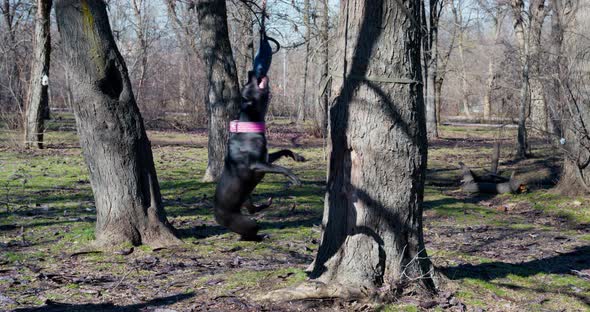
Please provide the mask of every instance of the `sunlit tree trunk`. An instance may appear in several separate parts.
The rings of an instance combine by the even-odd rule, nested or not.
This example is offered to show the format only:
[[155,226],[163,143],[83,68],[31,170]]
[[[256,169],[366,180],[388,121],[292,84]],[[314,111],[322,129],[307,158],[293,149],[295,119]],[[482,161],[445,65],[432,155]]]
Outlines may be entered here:
[[37,10],[35,24],[35,34],[33,46],[33,57],[28,99],[24,144],[28,148],[34,147],[39,148],[43,148],[44,120],[49,117],[49,82],[50,60],[51,48],[50,23],[50,15],[52,4],[52,0],[37,0]]
[[97,211],[96,240],[100,245],[109,246],[125,243],[130,243],[135,245],[144,244],[156,247],[174,244],[179,242],[165,216],[151,149],[133,93],[126,66],[113,38],[107,14],[105,2],[101,0],[56,0],[55,4],[57,21],[66,57],[66,66],[71,70],[73,85],[74,101],[72,106],[76,119],[77,128],[84,157],[88,168]]
[[310,51],[311,43],[311,34],[310,11],[310,0],[304,0],[304,10],[303,14],[304,22],[306,28],[305,39],[305,53],[304,68],[303,85],[301,101],[300,101],[297,112],[297,122],[300,123],[304,122],[306,117],[305,113],[307,98],[308,81],[309,69]]
[[222,170],[227,149],[227,144],[229,136],[229,121],[237,116],[240,100],[237,71],[230,44],[227,20],[227,12],[225,0],[199,0],[196,4],[199,25],[202,53],[208,85],[206,101],[208,116],[208,164],[203,181],[216,181],[220,176]]
[[320,51],[319,55],[320,69],[320,82],[318,96],[318,104],[316,108],[316,117],[318,125],[321,127],[321,133],[323,137],[327,134],[328,118],[327,120],[331,86],[331,77],[329,74],[329,5],[328,0],[321,0],[322,8],[322,19],[320,33]]
[[536,133],[541,134],[545,134],[547,130],[547,109],[545,97],[544,87],[541,75],[541,66],[545,66],[542,50],[542,29],[544,21],[548,11],[545,5],[545,0],[531,0],[529,8],[530,20],[529,33],[529,59],[530,81],[530,116],[531,130]]
[[517,152],[516,154],[518,158],[526,158],[528,151],[528,137],[526,124],[527,118],[527,109],[529,106],[530,101],[529,76],[529,50],[525,23],[524,0],[511,0],[511,4],[514,20],[514,28],[521,64],[521,76],[522,82],[520,94],[519,110],[518,117],[519,115],[517,141]]
[[424,52],[427,67],[426,94],[426,118],[428,138],[431,139],[438,138],[438,114],[436,100],[436,84],[438,73],[438,61],[439,57],[438,52],[438,27],[442,0],[429,0],[429,13],[428,17],[429,21],[428,26],[428,33],[425,37],[427,43]]
[[[492,92],[496,75],[495,62],[494,56],[490,55],[488,65],[488,75],[486,83],[486,88],[483,101],[483,111],[484,119],[490,119],[492,112],[492,104],[491,100],[492,96]],[[494,39],[493,43],[494,45],[498,44],[500,37],[502,25],[502,8],[499,6],[497,6],[495,15],[491,18],[493,19],[494,33]]]
[[[373,294],[378,291],[391,291],[406,282],[415,281],[429,288],[433,287],[432,268],[424,247],[422,227],[422,208],[427,146],[425,114],[421,82],[421,62],[420,58],[421,32],[418,25],[420,4],[418,0],[399,1],[408,9],[411,18],[407,17],[394,0],[350,0],[341,2],[334,71],[333,98],[330,109],[328,180],[320,246],[310,274],[315,283],[311,289],[303,287],[283,294],[283,299],[307,297],[360,297]],[[380,77],[394,78],[399,82],[383,82]]]

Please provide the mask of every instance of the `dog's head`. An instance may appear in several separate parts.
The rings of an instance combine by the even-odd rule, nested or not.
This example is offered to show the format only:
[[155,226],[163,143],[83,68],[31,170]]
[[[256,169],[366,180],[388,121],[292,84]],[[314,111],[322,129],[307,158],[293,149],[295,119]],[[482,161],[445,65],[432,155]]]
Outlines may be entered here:
[[269,98],[269,88],[268,77],[265,77],[258,79],[253,71],[248,72],[248,81],[242,90],[242,96],[241,111],[247,114],[250,121],[259,122],[263,122],[268,108]]

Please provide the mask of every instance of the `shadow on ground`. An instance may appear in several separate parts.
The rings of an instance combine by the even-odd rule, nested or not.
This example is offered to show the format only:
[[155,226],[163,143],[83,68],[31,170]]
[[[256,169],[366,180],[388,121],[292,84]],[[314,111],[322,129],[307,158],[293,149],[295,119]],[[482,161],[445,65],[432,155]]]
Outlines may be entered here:
[[127,311],[138,311],[143,308],[163,306],[169,305],[186,300],[195,296],[195,293],[191,292],[191,293],[175,295],[153,299],[144,303],[122,306],[118,306],[111,303],[97,304],[70,304],[54,302],[51,302],[41,307],[35,308],[28,308],[13,310],[16,312],[55,312],[68,311],[72,312],[76,311],[85,312],[112,311],[120,312]]

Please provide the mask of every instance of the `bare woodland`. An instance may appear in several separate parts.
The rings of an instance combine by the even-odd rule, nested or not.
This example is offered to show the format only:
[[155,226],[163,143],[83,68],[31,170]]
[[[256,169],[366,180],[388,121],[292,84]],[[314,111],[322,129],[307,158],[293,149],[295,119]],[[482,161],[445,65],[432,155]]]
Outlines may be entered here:
[[[445,296],[445,281],[429,256],[424,220],[427,193],[453,198],[452,204],[482,202],[492,207],[509,196],[527,192],[527,181],[514,173],[508,178],[499,167],[509,167],[526,176],[529,162],[559,163],[544,187],[557,196],[590,196],[590,35],[590,2],[575,0],[269,0],[261,7],[256,0],[0,0],[0,131],[12,140],[3,150],[33,157],[48,150],[59,154],[63,146],[48,140],[47,132],[67,113],[75,120],[70,129],[52,128],[52,139],[61,131],[75,131],[85,166],[89,184],[95,216],[91,252],[127,247],[148,246],[154,250],[174,248],[212,222],[209,218],[188,231],[182,224],[193,222],[175,210],[171,218],[165,205],[184,207],[211,206],[208,187],[217,182],[227,161],[229,126],[244,104],[241,88],[246,82],[266,22],[266,32],[282,44],[270,69],[271,100],[266,119],[273,147],[299,146],[300,137],[317,149],[322,181],[304,181],[302,188],[317,188],[323,214],[313,233],[317,250],[306,260],[305,280],[293,287],[270,289],[255,300],[280,301],[342,298],[346,310],[358,299],[389,303],[409,294],[439,297],[434,305],[418,304],[424,310],[439,305],[465,312],[465,307]],[[179,173],[159,180],[160,164],[175,151],[157,156],[148,131],[194,136],[201,141],[207,168],[188,177],[200,184],[177,194],[170,191]],[[467,143],[486,150],[493,141],[491,169],[481,176],[463,162],[473,156],[452,150]],[[460,165],[460,182],[432,178],[449,168],[449,161]],[[286,187],[279,192],[289,200],[308,192]],[[477,139],[470,127],[494,129]],[[9,213],[12,198],[8,191],[0,200]],[[460,187],[461,195],[454,197],[443,187]],[[198,187],[199,191],[188,204],[183,196]],[[222,254],[241,250],[241,245],[225,249]],[[224,228],[213,228],[214,235],[224,235]],[[442,145],[446,154],[442,161],[437,153]],[[259,193],[275,196],[268,186]],[[166,201],[164,191],[177,195]],[[457,219],[471,213],[463,208]],[[285,134],[298,133],[286,140],[280,136]],[[298,171],[316,170],[313,164]],[[229,266],[240,267],[239,257]],[[286,214],[295,214],[295,203]]]

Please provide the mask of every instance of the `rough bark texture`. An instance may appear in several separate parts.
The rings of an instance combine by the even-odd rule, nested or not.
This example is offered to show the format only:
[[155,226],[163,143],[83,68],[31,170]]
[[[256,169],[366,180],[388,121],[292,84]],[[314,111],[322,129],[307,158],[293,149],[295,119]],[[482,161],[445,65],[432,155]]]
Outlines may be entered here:
[[230,44],[227,21],[227,12],[225,0],[199,0],[196,5],[200,32],[201,45],[208,85],[208,89],[206,101],[208,116],[208,165],[203,181],[215,181],[219,178],[223,168],[229,134],[229,123],[231,119],[237,117],[240,99],[237,71]]
[[48,82],[50,67],[51,39],[50,32],[50,15],[52,4],[52,0],[37,0],[37,9],[35,25],[35,33],[33,49],[33,58],[28,100],[24,142],[26,148],[36,147],[43,148],[44,119],[49,117],[49,96],[48,91],[49,87]]
[[435,87],[438,75],[438,26],[440,17],[440,13],[442,1],[436,0],[429,0],[428,32],[426,40],[425,62],[427,66],[426,95],[426,121],[428,138],[433,139],[438,138],[438,115],[436,101],[436,87]]
[[[395,1],[381,0],[352,0],[341,2],[341,6],[333,91],[334,97],[330,109],[329,146],[329,168],[322,238],[311,276],[315,279],[330,285],[340,285],[347,296],[362,295],[383,286],[394,287],[403,281],[418,280],[428,287],[432,286],[432,267],[424,248],[422,228],[422,205],[427,146],[425,116],[421,80],[420,48],[421,40],[417,23],[410,22],[419,20],[419,0],[400,0],[412,15],[409,19]],[[407,79],[414,83],[388,83],[376,78]]]
[[122,243],[143,244],[158,246],[173,244],[178,242],[165,216],[150,145],[143,125],[143,121],[135,101],[125,63],[116,46],[109,24],[105,3],[101,0],[57,0],[55,4],[57,21],[67,59],[67,67],[71,69],[74,86],[74,102],[72,107],[74,111],[83,154],[88,167],[97,210],[96,239],[98,244],[108,246]]

